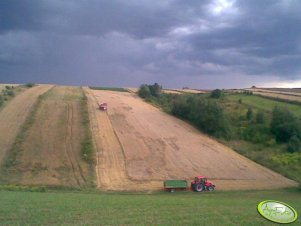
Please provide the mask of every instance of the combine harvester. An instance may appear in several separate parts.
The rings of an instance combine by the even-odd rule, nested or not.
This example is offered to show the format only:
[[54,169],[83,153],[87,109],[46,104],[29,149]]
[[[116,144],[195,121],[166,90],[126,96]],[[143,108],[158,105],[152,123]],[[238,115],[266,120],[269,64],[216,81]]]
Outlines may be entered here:
[[[207,180],[207,178],[203,176],[197,176],[191,183],[190,191],[191,190],[192,190],[196,192],[209,191],[214,191],[215,187],[215,186],[211,181]],[[186,180],[167,180],[165,181],[164,182],[164,190],[171,192],[175,192],[177,190],[187,190],[188,186],[187,187],[188,184]]]
[[107,111],[107,103],[100,103],[102,104],[98,104],[100,110],[103,111]]

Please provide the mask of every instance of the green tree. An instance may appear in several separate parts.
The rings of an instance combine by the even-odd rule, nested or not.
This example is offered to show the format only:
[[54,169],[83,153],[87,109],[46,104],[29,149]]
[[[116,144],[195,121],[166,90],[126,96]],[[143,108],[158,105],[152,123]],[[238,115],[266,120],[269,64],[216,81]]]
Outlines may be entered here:
[[301,150],[301,142],[299,138],[295,135],[291,137],[288,143],[288,145],[287,150],[291,153],[296,152]]
[[140,86],[138,93],[139,96],[143,98],[149,98],[151,97],[151,93],[148,85],[144,84]]
[[251,107],[249,107],[247,112],[246,115],[247,120],[252,120],[253,118],[253,111]]
[[149,85],[150,92],[152,96],[158,97],[162,92],[162,86],[161,86],[157,83],[152,84],[154,85]]
[[171,112],[174,115],[183,118],[187,118],[190,110],[188,105],[187,100],[186,98],[180,95],[178,95],[173,101],[172,103]]
[[295,117],[291,112],[284,108],[276,107],[273,110],[273,114],[271,124],[271,131],[275,136],[277,142],[288,142],[292,136],[296,135],[299,139],[301,136],[301,125],[300,120]]
[[264,124],[265,120],[265,117],[263,112],[257,112],[256,115],[256,123],[259,124]]
[[0,107],[3,105],[4,101],[3,97],[0,95]]
[[207,133],[214,136],[219,137],[229,138],[231,135],[230,125],[228,120],[225,114],[224,113],[223,109],[216,101],[212,101],[199,99],[196,101],[193,102],[195,103],[190,104],[189,120],[193,122],[196,125],[202,130]]
[[210,97],[212,98],[216,98],[217,99],[221,97],[222,95],[222,91],[220,89],[216,89],[214,90],[210,93]]

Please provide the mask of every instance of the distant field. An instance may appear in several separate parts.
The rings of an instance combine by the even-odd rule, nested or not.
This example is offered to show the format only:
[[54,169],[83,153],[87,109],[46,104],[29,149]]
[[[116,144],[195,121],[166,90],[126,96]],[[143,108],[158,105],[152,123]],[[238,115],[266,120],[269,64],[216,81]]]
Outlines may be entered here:
[[266,98],[255,95],[234,94],[233,94],[227,95],[227,97],[230,100],[235,101],[239,101],[239,99],[241,99],[243,103],[248,105],[253,106],[261,110],[271,112],[272,109],[276,106],[284,107],[288,109],[293,112],[296,116],[301,117],[301,107],[297,105],[288,103],[280,102],[275,100],[271,100]]
[[[294,207],[300,215],[301,209],[301,193],[296,190],[275,190],[271,191],[217,192],[200,194],[191,192],[162,193],[150,194],[102,193],[84,193],[54,192],[50,193],[20,192],[0,191],[0,217],[1,225],[167,225],[185,225],[232,226],[260,226],[277,225],[259,216],[257,212],[257,206],[259,202],[270,199],[285,202]],[[295,222],[291,224],[292,226],[301,224],[301,217]]]
[[0,90],[3,89],[7,88],[5,87],[8,86],[13,87],[11,86],[15,87],[21,85],[19,84],[0,84]]
[[263,89],[275,91],[286,92],[297,93],[301,93],[301,88],[265,88]]
[[113,91],[124,92],[128,92],[128,90],[124,88],[114,87],[89,87],[90,89],[97,90],[106,90]]

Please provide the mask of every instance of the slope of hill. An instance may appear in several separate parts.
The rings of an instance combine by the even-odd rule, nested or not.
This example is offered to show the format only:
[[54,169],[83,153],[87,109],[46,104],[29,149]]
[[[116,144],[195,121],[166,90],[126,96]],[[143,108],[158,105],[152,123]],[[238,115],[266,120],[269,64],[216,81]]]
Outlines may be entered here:
[[10,183],[16,183],[34,185],[53,185],[58,186],[60,185],[74,187],[82,187],[91,183],[91,179],[93,172],[91,172],[91,166],[81,158],[81,146],[84,139],[84,134],[83,117],[81,109],[81,103],[83,96],[82,90],[78,87],[60,87],[56,86],[41,96],[32,117],[32,123],[24,132],[23,139],[13,146],[11,152],[18,151],[14,163],[5,170],[6,174],[4,180]]
[[3,159],[13,143],[21,126],[30,112],[38,96],[42,94],[48,90],[51,86],[45,85],[47,86],[36,86],[32,88],[27,90],[13,98],[0,112],[0,135],[1,133],[0,140],[0,163],[2,163]]
[[[97,170],[98,186],[114,190],[122,190],[131,188],[142,189],[162,189],[162,181],[166,179],[190,179],[194,176],[201,174],[205,175],[214,180],[219,189],[256,189],[295,186],[296,183],[274,172],[255,163],[205,135],[186,123],[164,113],[143,101],[134,94],[95,90],[87,90],[90,106],[90,110],[94,139],[97,150]],[[108,112],[102,112],[97,109],[98,102],[107,102],[109,107]]]

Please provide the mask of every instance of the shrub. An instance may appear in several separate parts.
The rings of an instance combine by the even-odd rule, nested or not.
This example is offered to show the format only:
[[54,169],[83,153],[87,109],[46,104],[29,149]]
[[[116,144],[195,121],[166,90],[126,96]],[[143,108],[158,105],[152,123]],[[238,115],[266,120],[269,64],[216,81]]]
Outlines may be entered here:
[[217,99],[221,97],[222,95],[222,91],[220,89],[216,89],[214,90],[210,93],[210,97],[212,98],[216,98]]
[[187,102],[186,98],[182,98],[181,96],[178,96],[178,98],[174,99],[172,103],[171,112],[174,115],[183,118],[187,118],[188,116],[189,110],[189,106]]
[[28,83],[24,85],[29,88],[30,88],[36,85],[33,83]]
[[246,115],[247,120],[252,120],[253,116],[253,111],[251,107],[249,107],[247,112]]
[[3,97],[0,95],[0,107],[3,105],[4,101]]
[[299,138],[295,135],[291,137],[288,143],[288,147],[287,148],[288,152],[293,153],[293,152],[297,152],[301,150],[301,142]]
[[256,115],[256,123],[259,124],[264,124],[265,123],[265,119],[264,114],[263,112],[257,112]]
[[13,97],[15,94],[13,90],[9,90],[5,89],[6,90],[2,90],[3,95],[8,96],[9,96]]
[[286,109],[285,108],[275,107],[273,110],[273,114],[271,124],[271,132],[275,135],[277,143],[278,142],[288,142],[292,136],[296,135],[299,139],[301,136],[301,125],[300,120],[296,118],[293,114]]
[[8,92],[7,90],[7,95],[12,96],[12,97],[16,95],[15,94],[14,91],[10,90]]
[[154,85],[150,85],[148,86],[151,94],[152,96],[157,97],[162,93],[162,86],[161,86],[157,83],[152,84]]
[[271,135],[268,127],[263,125],[251,125],[242,130],[242,139],[255,143],[264,143],[269,140],[271,140]]
[[142,98],[146,99],[151,97],[151,93],[148,85],[144,84],[140,86],[138,93],[138,95]]
[[244,89],[243,94],[248,95],[253,95],[253,92],[251,91],[245,90]]
[[287,153],[285,154],[280,154],[276,155],[271,158],[272,160],[273,161],[279,164],[284,165],[291,165],[299,163],[301,160],[301,155],[298,153]]

